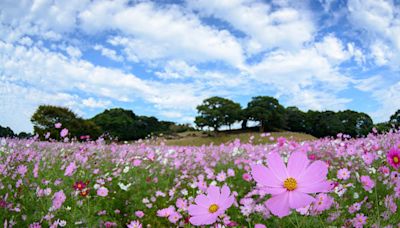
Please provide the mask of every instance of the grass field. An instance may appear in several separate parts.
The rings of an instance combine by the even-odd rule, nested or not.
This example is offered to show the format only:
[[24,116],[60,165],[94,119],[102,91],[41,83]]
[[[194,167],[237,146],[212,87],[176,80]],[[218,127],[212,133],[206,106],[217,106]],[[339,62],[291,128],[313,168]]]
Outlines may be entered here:
[[269,136],[262,137],[260,133],[256,132],[220,132],[214,136],[210,136],[204,133],[200,132],[186,132],[179,135],[182,138],[176,139],[170,139],[166,140],[166,145],[189,146],[195,146],[208,145],[212,144],[215,145],[219,145],[223,143],[228,143],[238,139],[243,143],[249,142],[251,137],[254,137],[251,142],[254,144],[263,144],[268,143],[268,144],[276,142],[276,139],[280,137],[284,137],[288,139],[292,139],[296,141],[302,141],[315,140],[316,138],[310,135],[302,133],[290,132],[271,132]]

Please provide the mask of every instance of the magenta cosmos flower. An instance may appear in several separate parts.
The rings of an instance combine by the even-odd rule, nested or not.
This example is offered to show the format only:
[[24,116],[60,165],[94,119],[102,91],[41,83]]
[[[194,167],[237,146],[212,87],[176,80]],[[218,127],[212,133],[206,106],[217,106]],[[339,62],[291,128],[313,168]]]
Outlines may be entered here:
[[387,155],[387,160],[390,165],[395,169],[399,168],[400,166],[400,150],[394,147],[390,149]]
[[268,168],[263,165],[252,165],[252,173],[253,177],[260,187],[262,187],[265,192],[270,194],[273,196],[265,202],[267,207],[275,216],[283,217],[290,214],[290,209],[296,209],[304,207],[310,204],[315,200],[314,197],[310,196],[311,193],[326,192],[330,189],[330,183],[326,178],[328,171],[328,167],[326,163],[322,161],[315,161],[311,163],[304,152],[296,152],[292,154],[288,160],[288,165],[286,166],[278,153],[274,152],[267,155],[267,160]]
[[232,205],[234,201],[234,197],[231,193],[230,189],[226,185],[221,188],[214,186],[210,186],[207,190],[207,195],[202,194],[197,196],[195,199],[195,204],[189,206],[188,211],[191,216],[189,220],[191,224],[196,225],[209,225],[215,223],[219,215],[221,215]]

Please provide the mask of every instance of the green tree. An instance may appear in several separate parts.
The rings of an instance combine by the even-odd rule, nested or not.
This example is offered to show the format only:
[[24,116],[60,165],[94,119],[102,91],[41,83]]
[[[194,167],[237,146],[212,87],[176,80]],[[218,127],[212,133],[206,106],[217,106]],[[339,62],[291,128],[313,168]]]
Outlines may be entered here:
[[397,129],[400,125],[400,109],[398,110],[394,113],[394,114],[390,116],[389,124],[394,125]]
[[70,136],[79,138],[84,135],[89,135],[93,138],[97,138],[101,133],[100,128],[90,121],[85,120],[79,117],[73,112],[67,108],[63,107],[47,105],[40,105],[31,118],[31,122],[33,123],[34,127],[34,133],[39,135],[42,140],[47,132],[50,132],[50,137],[54,139],[60,139],[60,129],[56,129],[55,126],[56,123],[61,123],[63,128],[68,128]]
[[108,133],[111,137],[116,137],[120,140],[128,140],[137,139],[143,137],[146,135],[144,127],[144,123],[139,121],[139,117],[134,114],[132,110],[125,110],[121,108],[115,108],[107,110],[99,114],[98,114],[91,119],[95,124],[101,128],[104,133]]
[[15,135],[11,128],[7,127],[4,127],[0,126],[0,137],[11,137],[15,136]]
[[353,137],[356,137],[365,136],[370,132],[371,132],[373,126],[373,122],[371,118],[366,114],[365,113],[361,113],[349,110],[345,110],[345,111],[338,112],[339,119],[340,119],[343,124],[343,133],[347,134]]
[[260,122],[260,132],[264,132],[267,128],[269,130],[285,128],[285,110],[283,106],[279,104],[278,100],[272,97],[266,96],[258,96],[253,98],[248,104],[246,109],[246,113],[250,121],[251,120]]
[[195,122],[198,127],[202,128],[206,126],[213,128],[217,132],[221,126],[225,125],[230,127],[233,123],[240,120],[241,116],[241,108],[240,104],[234,102],[228,99],[214,96],[204,100],[202,104],[196,107],[200,116],[196,116]]
[[292,106],[293,107],[287,107],[286,110],[286,116],[285,114],[286,120],[286,126],[289,131],[296,132],[306,132],[307,128],[307,126],[306,113],[305,113],[297,108]]

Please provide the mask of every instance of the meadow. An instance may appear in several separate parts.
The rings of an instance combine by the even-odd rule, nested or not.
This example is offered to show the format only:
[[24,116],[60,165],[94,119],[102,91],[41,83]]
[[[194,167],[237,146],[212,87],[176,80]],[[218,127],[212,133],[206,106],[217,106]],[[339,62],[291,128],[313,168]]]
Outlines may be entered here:
[[305,141],[296,141],[280,136],[272,140],[268,134],[257,135],[256,140],[263,138],[274,142],[257,144],[251,136],[248,141],[234,140],[221,145],[185,146],[168,145],[164,142],[142,141],[126,144],[108,143],[104,140],[78,142],[64,137],[64,142],[40,141],[35,138],[25,139],[0,138],[0,220],[4,227],[150,227],[193,227],[197,226],[230,227],[400,227],[400,214],[398,210],[400,194],[400,132],[392,131],[384,134],[370,133],[367,137],[355,139],[339,134],[337,138],[328,138]]

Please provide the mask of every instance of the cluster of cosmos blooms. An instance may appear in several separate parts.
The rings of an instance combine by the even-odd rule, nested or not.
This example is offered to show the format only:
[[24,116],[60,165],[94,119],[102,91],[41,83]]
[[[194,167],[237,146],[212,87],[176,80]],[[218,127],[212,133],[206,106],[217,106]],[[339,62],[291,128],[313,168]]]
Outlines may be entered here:
[[290,226],[305,227],[319,226],[352,227],[400,227],[400,214],[397,209],[400,201],[400,132],[394,131],[383,134],[373,132],[364,138],[352,139],[346,135],[306,142],[296,142],[285,138],[271,139],[272,144],[254,145],[251,140],[246,142],[235,141],[227,144],[196,147],[170,146],[148,140],[129,144],[107,143],[104,139],[82,142],[68,139],[68,130],[58,125],[63,142],[39,141],[35,137],[27,140],[0,139],[0,219],[5,227],[137,227],[179,227],[202,226],[223,227],[286,227]]

